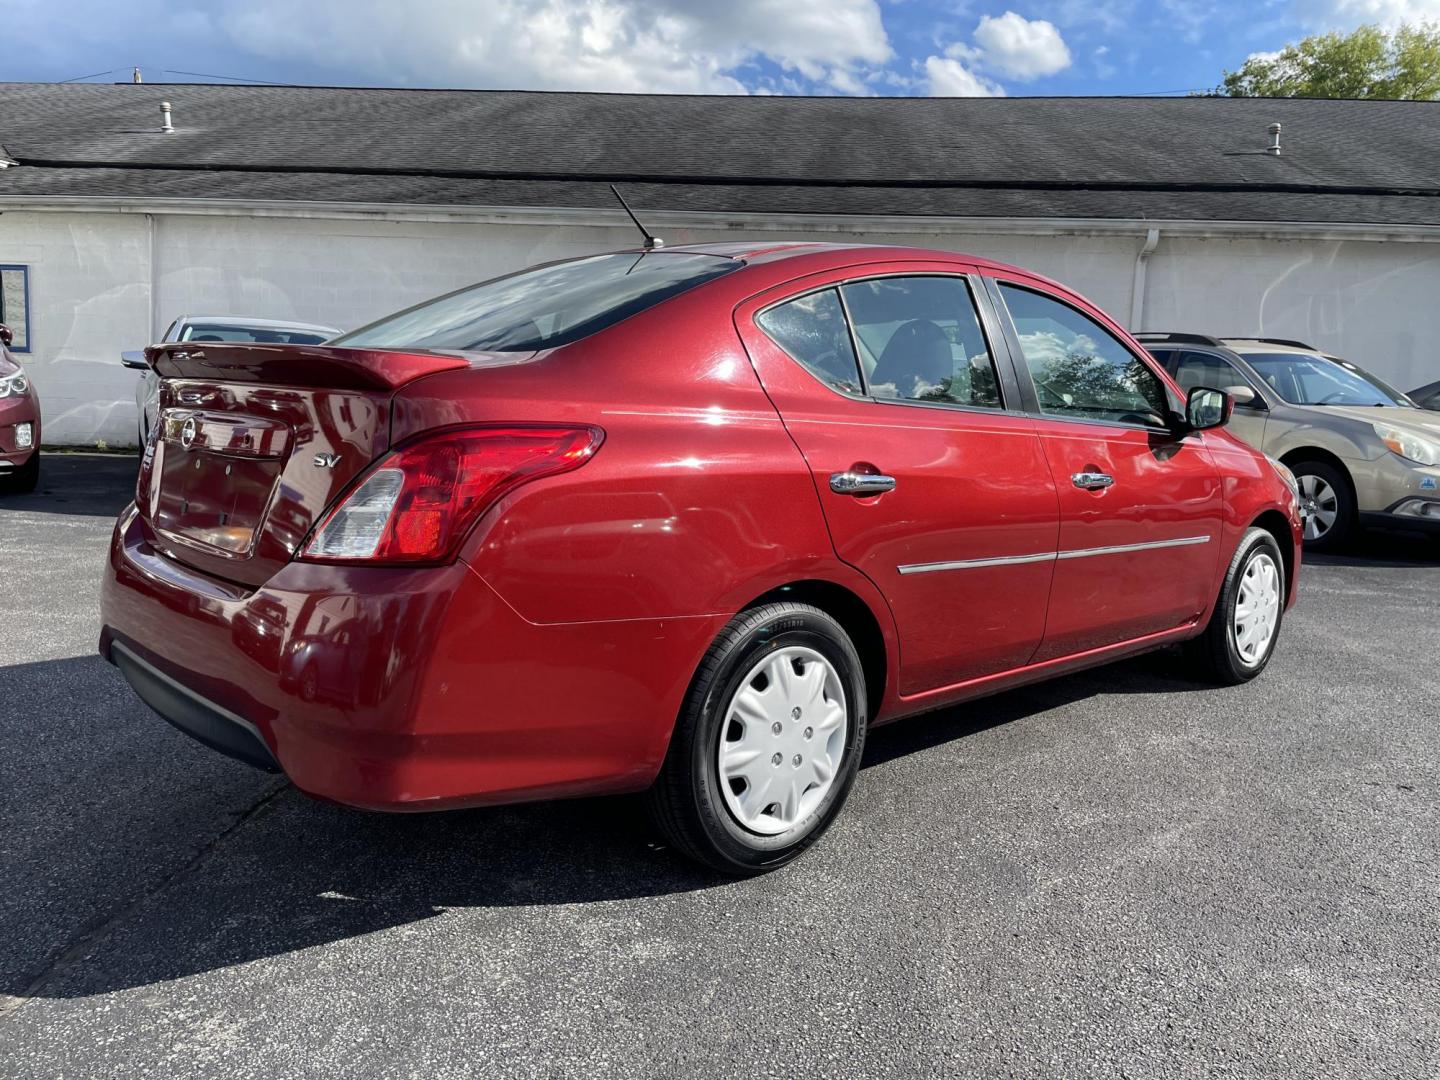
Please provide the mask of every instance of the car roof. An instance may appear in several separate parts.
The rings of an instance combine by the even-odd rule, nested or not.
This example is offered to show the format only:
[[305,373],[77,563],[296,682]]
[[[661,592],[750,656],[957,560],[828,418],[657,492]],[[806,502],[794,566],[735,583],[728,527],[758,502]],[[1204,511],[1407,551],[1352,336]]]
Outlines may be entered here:
[[279,320],[242,316],[204,314],[206,315],[181,315],[174,321],[182,325],[209,322],[242,328],[257,329],[283,329],[320,331],[335,335],[341,332],[338,328],[289,320]]
[[[970,265],[990,274],[1011,274],[1038,281],[1064,294],[1074,295],[1074,290],[1062,283],[1037,272],[966,252],[931,248],[865,243],[744,241],[675,245],[662,248],[661,252],[705,254],[741,260],[753,265],[803,259],[811,263],[828,262],[836,268],[858,261],[871,262],[900,261],[954,261]],[[821,266],[811,265],[806,270],[821,270]]]

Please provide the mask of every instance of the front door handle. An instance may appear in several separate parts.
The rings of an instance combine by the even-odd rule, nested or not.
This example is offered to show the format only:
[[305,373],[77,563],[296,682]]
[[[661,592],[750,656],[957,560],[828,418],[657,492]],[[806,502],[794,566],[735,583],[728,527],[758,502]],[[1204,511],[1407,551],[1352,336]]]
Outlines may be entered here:
[[1085,490],[1102,490],[1113,485],[1115,481],[1111,475],[1097,472],[1079,472],[1072,475],[1072,482],[1075,487]]
[[830,489],[837,494],[863,496],[884,493],[894,490],[896,486],[896,479],[890,475],[859,473],[849,471],[833,473],[829,478]]

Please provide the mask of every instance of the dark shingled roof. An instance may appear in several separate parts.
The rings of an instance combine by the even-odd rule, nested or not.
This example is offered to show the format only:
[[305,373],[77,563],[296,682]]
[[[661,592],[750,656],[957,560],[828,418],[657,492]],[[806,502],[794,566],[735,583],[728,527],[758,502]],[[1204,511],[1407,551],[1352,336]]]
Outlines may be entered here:
[[[1440,103],[1303,100],[1078,98],[954,99],[727,97],[148,84],[98,85],[0,84],[0,154],[20,163],[0,172],[0,201],[7,195],[264,199],[450,205],[613,208],[607,182],[624,181],[633,204],[650,209],[691,211],[1432,224],[1440,215]],[[1271,122],[1283,123],[1283,156],[1264,154]],[[159,133],[161,100],[172,102],[176,132]]]

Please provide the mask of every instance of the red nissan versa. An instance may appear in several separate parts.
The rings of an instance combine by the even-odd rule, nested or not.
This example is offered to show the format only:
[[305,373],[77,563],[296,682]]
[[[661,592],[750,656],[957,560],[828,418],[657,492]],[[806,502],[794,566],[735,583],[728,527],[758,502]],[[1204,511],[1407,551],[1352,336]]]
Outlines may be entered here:
[[32,492],[38,484],[40,465],[40,401],[23,368],[7,349],[13,340],[10,328],[0,324],[0,493]]
[[420,810],[647,789],[659,827],[678,849],[728,873],[756,873],[785,863],[818,839],[855,781],[868,726],[1181,641],[1207,679],[1243,683],[1265,668],[1294,595],[1302,528],[1288,472],[1222,431],[1231,403],[1223,392],[1197,387],[1187,399],[1120,326],[1064,287],[1019,270],[955,254],[889,247],[736,244],[602,255],[543,265],[429,301],[320,346],[164,344],[148,351],[161,382],[161,418],[145,450],[135,502],[117,521],[104,588],[101,649],[160,716],[213,748],[289,776],[304,792],[360,808]]

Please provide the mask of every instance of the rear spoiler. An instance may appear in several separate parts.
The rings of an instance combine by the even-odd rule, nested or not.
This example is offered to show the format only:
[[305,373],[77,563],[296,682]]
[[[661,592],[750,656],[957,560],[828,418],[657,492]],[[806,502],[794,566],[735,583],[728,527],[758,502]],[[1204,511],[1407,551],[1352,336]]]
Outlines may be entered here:
[[195,343],[169,343],[151,346],[144,351],[149,366],[161,377],[304,388],[348,390],[395,390],[423,376],[471,367],[469,361],[459,356],[309,345],[284,345],[206,342],[203,346]]

